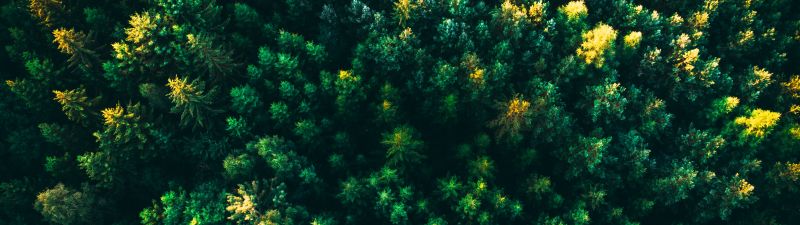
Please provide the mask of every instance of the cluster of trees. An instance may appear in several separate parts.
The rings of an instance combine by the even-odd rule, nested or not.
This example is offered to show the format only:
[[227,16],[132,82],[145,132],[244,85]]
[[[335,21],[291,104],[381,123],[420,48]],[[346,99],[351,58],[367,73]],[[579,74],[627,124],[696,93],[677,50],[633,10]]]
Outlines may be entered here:
[[314,225],[399,224],[796,224],[800,219],[800,41],[800,4],[791,0],[497,0],[325,0],[231,1],[197,0],[8,0],[0,2],[0,81],[0,224],[310,224]]

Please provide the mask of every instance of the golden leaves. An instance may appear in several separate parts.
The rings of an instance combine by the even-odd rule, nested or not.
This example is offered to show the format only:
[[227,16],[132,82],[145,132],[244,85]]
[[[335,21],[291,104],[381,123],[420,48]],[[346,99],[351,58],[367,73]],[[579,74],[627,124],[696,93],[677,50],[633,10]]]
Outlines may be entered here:
[[583,0],[579,1],[572,1],[558,9],[566,15],[568,19],[572,21],[575,20],[579,19],[586,16],[588,14],[588,10]]
[[506,115],[508,117],[520,117],[524,115],[529,110],[530,106],[531,105],[529,101],[523,99],[518,95],[517,95],[508,103]]
[[743,134],[756,137],[764,137],[769,130],[775,126],[780,118],[781,114],[779,113],[760,109],[756,109],[751,112],[749,117],[741,116],[743,117],[737,117],[734,121],[735,124],[744,127]]
[[176,77],[168,79],[168,83],[167,86],[171,89],[169,94],[168,92],[168,97],[172,100],[177,104],[184,104],[188,102],[190,96],[196,93],[196,89],[193,85],[188,82],[186,78],[180,78]]
[[150,36],[153,31],[157,28],[155,21],[159,18],[157,14],[155,18],[149,14],[149,12],[140,13],[135,14],[130,18],[129,23],[132,27],[124,29],[127,36],[126,40],[130,41],[136,44],[142,43],[146,38]]
[[634,49],[638,47],[641,41],[642,35],[642,33],[637,31],[632,31],[634,32],[631,32],[627,35],[624,38],[625,47],[629,48]]
[[83,47],[81,41],[83,39],[87,36],[81,32],[77,32],[73,29],[59,28],[52,32],[54,38],[53,43],[56,43],[58,46],[58,50],[66,54],[73,54],[78,49]]
[[736,196],[741,198],[745,198],[749,197],[752,193],[754,191],[755,187],[744,179],[740,178],[739,179],[739,174],[737,173],[734,179],[736,179],[734,181],[729,188],[729,192],[736,194]]
[[796,75],[794,75],[787,81],[780,84],[784,87],[785,92],[790,94],[793,98],[800,98],[800,76]]
[[104,124],[113,127],[117,127],[123,124],[125,120],[135,117],[134,113],[125,113],[124,109],[118,104],[115,107],[103,109],[101,112],[102,116],[104,119]]
[[586,64],[593,64],[598,68],[602,67],[605,61],[606,51],[612,47],[613,43],[617,36],[617,32],[611,26],[601,23],[593,29],[587,32],[582,35],[583,41],[580,47],[576,51],[577,55],[584,60]]
[[125,43],[124,43],[117,42],[112,44],[112,48],[114,49],[114,57],[117,59],[122,60],[129,57],[133,57],[133,53],[129,45]]

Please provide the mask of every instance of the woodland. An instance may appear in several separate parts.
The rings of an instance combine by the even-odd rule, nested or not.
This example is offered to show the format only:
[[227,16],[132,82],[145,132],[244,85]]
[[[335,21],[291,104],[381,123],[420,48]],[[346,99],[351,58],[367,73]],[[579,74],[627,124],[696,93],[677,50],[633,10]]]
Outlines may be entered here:
[[120,225],[139,224],[336,225],[703,224],[792,225],[800,222],[800,0],[176,0],[0,0],[0,224]]

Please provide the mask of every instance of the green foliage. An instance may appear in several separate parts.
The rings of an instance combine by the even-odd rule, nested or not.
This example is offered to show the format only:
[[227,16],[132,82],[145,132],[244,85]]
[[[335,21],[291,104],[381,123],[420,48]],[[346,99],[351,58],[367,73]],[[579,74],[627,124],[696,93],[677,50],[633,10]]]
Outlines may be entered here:
[[189,193],[182,189],[167,192],[160,197],[160,201],[154,201],[152,206],[144,209],[139,214],[142,224],[217,224],[222,223],[225,219],[225,207],[224,203],[225,195],[219,191],[216,185],[210,183],[199,185],[195,190]]
[[387,147],[386,154],[386,161],[388,165],[406,169],[420,163],[425,156],[420,153],[424,146],[424,143],[418,139],[415,128],[405,125],[393,129],[393,131],[388,133],[383,134],[382,144]]
[[685,1],[641,0],[530,0],[256,1],[182,0],[110,1],[17,0],[0,2],[0,81],[0,220],[0,224],[276,224],[288,225],[421,224],[796,224],[800,219],[800,163],[800,69],[791,63],[800,60],[798,4],[784,0]]
[[206,93],[204,82],[196,79],[189,83],[186,78],[180,78],[176,77],[170,78],[167,85],[170,89],[170,91],[167,95],[174,105],[171,110],[172,113],[180,114],[181,125],[185,126],[190,124],[194,126],[203,126],[207,116],[216,112],[211,107],[216,89],[212,89]]

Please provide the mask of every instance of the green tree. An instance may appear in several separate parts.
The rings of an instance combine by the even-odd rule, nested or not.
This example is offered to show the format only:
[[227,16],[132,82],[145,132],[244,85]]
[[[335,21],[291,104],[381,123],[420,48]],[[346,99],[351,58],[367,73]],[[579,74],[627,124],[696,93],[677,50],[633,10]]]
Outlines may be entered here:
[[188,82],[187,77],[180,78],[176,77],[170,78],[167,85],[170,89],[170,91],[167,95],[174,105],[171,110],[172,113],[180,114],[180,125],[185,126],[190,124],[194,126],[204,126],[204,122],[208,116],[214,115],[217,111],[211,107],[216,90],[215,88],[208,91],[205,90],[205,83],[198,79]]
[[388,165],[403,169],[408,169],[413,168],[413,166],[421,162],[425,157],[421,152],[424,147],[424,142],[419,139],[417,132],[414,128],[408,125],[403,125],[393,129],[390,133],[384,133],[381,143],[387,147],[386,156],[386,161]]

